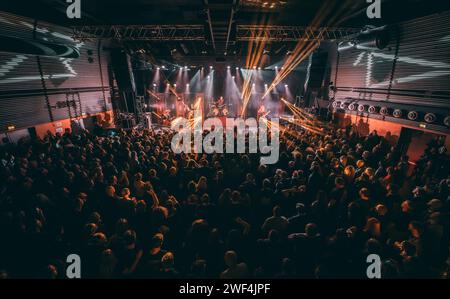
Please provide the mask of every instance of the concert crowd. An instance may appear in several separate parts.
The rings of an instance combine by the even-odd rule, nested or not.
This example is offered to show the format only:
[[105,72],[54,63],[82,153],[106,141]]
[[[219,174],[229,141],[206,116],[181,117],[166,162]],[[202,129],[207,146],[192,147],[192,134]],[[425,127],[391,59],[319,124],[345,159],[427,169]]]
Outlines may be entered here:
[[319,134],[291,127],[295,134],[284,131],[280,139],[280,158],[275,165],[259,165],[259,154],[173,154],[169,144],[174,133],[168,130],[117,130],[117,134],[64,133],[2,147],[0,151],[0,277],[65,278],[66,258],[70,253],[81,256],[81,278],[366,278],[367,256],[376,253],[382,260],[382,278],[449,278],[449,184],[449,160],[442,137],[432,141],[415,165],[396,147],[374,131],[367,136],[359,136],[354,128],[335,129]]

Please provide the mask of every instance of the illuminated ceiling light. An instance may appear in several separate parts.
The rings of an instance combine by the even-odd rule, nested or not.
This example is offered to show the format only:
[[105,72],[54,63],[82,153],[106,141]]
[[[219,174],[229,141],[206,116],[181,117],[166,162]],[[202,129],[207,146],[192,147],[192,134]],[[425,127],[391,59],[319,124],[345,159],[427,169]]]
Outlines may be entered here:
[[261,70],[261,67],[258,67],[258,70]]

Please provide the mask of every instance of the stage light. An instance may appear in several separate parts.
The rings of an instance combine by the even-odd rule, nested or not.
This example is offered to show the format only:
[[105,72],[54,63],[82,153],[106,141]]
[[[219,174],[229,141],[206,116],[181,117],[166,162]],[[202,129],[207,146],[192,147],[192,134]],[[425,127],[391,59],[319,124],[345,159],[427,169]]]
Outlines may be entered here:
[[189,86],[189,84],[186,84],[187,89]]
[[188,68],[187,66],[184,67],[186,71]]
[[160,69],[160,67],[157,67],[158,72]]
[[389,109],[386,107],[384,106],[380,108],[380,114],[385,116],[389,114]]
[[154,82],[153,86],[156,87],[156,84]]
[[281,67],[281,70],[284,70],[284,67]]
[[232,76],[232,79],[235,79],[235,76]]
[[424,116],[424,120],[428,123],[432,123],[435,122],[437,117],[436,116],[434,113],[428,113]]
[[403,113],[402,114],[402,110],[400,109],[395,109],[393,112],[393,116],[396,118],[401,118]]
[[408,119],[411,120],[416,120],[419,116],[418,112],[414,111],[410,111],[407,115]]
[[175,87],[178,85],[176,84],[172,85]]
[[227,66],[227,69],[230,69],[230,66]]
[[261,67],[258,67],[258,70],[261,70]]
[[252,66],[254,67],[252,68],[256,70],[257,67],[256,66]]
[[210,79],[210,76],[208,74],[207,79]]
[[275,66],[275,69],[278,69],[278,66]]
[[450,116],[446,116],[444,120],[444,125],[449,126],[450,126]]
[[239,67],[236,67],[236,70],[239,70]]
[[165,69],[166,68],[163,64],[162,68]]
[[209,66],[210,69],[214,68],[212,67],[214,66]]
[[170,86],[170,83],[167,83],[167,86]]
[[288,84],[285,84],[285,88],[288,88]]

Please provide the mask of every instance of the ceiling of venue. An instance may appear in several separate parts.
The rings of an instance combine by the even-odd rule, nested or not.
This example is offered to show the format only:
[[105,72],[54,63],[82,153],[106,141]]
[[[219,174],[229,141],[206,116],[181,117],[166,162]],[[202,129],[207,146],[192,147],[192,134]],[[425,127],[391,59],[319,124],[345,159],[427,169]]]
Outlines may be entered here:
[[[244,59],[248,50],[248,41],[245,37],[252,34],[257,34],[257,30],[247,25],[267,26],[309,26],[324,3],[331,3],[336,11],[345,0],[203,0],[81,0],[82,19],[67,19],[66,12],[67,4],[65,0],[16,0],[1,2],[0,9],[6,11],[66,26],[106,26],[117,25],[122,27],[130,25],[184,25],[180,31],[164,31],[158,28],[148,34],[154,35],[158,29],[160,39],[130,38],[121,40],[127,49],[150,54],[156,59],[176,62],[182,59],[187,59],[196,64],[202,63],[205,57],[213,57],[219,61]],[[450,8],[450,1],[434,0],[382,0],[382,24],[376,19],[369,20],[366,15],[367,2],[363,0],[346,0],[351,2],[352,13],[341,20],[339,27],[360,29],[364,26],[370,24],[375,26],[437,12]],[[282,36],[289,36],[292,32],[283,32],[284,29],[271,32],[275,36],[265,46],[265,52],[275,60],[287,54],[296,44],[295,39],[283,39]],[[164,34],[182,34],[179,38],[164,39]],[[321,25],[326,27],[327,21],[325,17]]]

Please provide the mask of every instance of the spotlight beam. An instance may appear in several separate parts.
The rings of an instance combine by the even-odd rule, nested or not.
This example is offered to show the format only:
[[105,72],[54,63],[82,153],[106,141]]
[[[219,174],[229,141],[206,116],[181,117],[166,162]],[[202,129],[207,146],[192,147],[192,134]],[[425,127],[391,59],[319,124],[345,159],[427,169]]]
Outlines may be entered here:
[[[338,3],[339,7],[336,11],[334,7],[337,3],[329,3],[332,1],[328,0],[323,3],[323,4],[314,18],[310,26],[311,30],[318,30],[317,38],[312,41],[308,39],[308,32],[304,31],[304,38],[300,39],[292,53],[287,59],[280,71],[276,74],[275,78],[268,89],[266,91],[264,95],[265,96],[269,93],[307,57],[315,49],[319,46],[321,41],[325,38],[324,34],[326,31],[326,27],[319,27],[327,17],[327,25],[336,24],[340,23],[339,19],[342,20],[347,15],[351,14],[355,7],[348,7],[352,4],[350,0],[346,0],[343,4]],[[333,12],[333,16],[329,17],[328,16],[331,12]],[[343,12],[345,16],[342,16]]]

